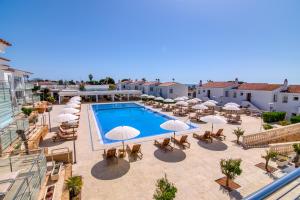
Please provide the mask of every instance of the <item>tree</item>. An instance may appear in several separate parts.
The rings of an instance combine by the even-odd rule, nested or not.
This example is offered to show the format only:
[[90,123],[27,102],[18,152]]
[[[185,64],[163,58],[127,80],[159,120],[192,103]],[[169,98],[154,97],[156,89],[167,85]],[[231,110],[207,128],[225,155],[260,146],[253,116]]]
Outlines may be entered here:
[[90,81],[90,83],[93,79],[93,75],[91,74],[89,74],[88,77]]
[[236,178],[236,176],[240,175],[242,173],[242,169],[240,167],[242,160],[240,159],[231,159],[225,160],[227,159],[221,159],[220,163],[220,167],[222,172],[226,177],[226,187],[230,186],[229,185],[229,180],[232,180]]
[[124,78],[126,79],[122,79],[121,82],[129,81],[131,79]]
[[79,193],[81,191],[82,185],[83,185],[82,180],[80,176],[73,176],[75,177],[70,177],[70,178],[66,180],[66,185],[69,191],[71,199],[70,197],[71,200],[73,198],[71,197],[76,197]]
[[268,166],[270,159],[277,158],[275,157],[279,154],[277,152],[273,151],[270,150],[269,152],[267,149],[266,153],[267,154],[261,157],[264,158],[266,162],[265,165],[265,169],[268,173],[269,171]]
[[58,81],[58,85],[64,85],[64,81],[62,79]]
[[145,82],[146,82],[146,78],[142,78],[142,81]]
[[99,82],[100,85],[109,84],[115,84],[115,83],[114,79],[110,77],[106,77],[105,79],[100,79]]
[[296,153],[296,157],[295,155],[294,161],[297,168],[298,166],[298,165],[300,157],[300,144],[299,143],[297,144],[293,144],[294,152]]
[[71,79],[68,83],[70,84],[68,85],[75,85],[75,82],[72,80]]
[[237,138],[237,144],[239,144],[239,138],[244,135],[244,133],[245,131],[239,127],[233,131],[233,134],[235,134]]
[[174,199],[176,195],[177,189],[174,185],[174,184],[169,182],[165,173],[165,177],[162,178],[157,180],[155,194],[153,195],[153,199],[158,200],[172,200]]
[[48,88],[44,88],[40,91],[42,92],[40,96],[41,100],[43,101],[47,101],[47,99],[50,95],[50,89]]

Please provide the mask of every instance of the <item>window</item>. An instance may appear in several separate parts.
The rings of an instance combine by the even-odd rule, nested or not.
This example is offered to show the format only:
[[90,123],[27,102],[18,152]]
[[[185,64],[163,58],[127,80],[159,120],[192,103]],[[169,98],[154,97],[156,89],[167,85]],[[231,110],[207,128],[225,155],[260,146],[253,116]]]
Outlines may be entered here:
[[277,95],[275,93],[273,97],[273,102],[277,102]]
[[235,91],[233,94],[233,98],[236,98],[237,97],[237,93]]
[[150,91],[153,92],[153,87],[150,87]]
[[173,88],[169,89],[169,93],[172,94],[173,93],[173,89],[171,89]]
[[138,90],[138,86],[135,86],[135,90]]
[[198,94],[202,93],[201,92],[201,90],[198,90]]
[[203,90],[204,93],[207,91]]
[[288,96],[283,96],[282,103],[288,103]]
[[229,91],[225,91],[225,97],[229,97]]
[[294,96],[293,99],[295,101],[299,101],[299,97],[298,96]]
[[124,90],[126,88],[124,84],[123,87]]
[[241,91],[240,96],[243,96],[245,94],[242,92]]

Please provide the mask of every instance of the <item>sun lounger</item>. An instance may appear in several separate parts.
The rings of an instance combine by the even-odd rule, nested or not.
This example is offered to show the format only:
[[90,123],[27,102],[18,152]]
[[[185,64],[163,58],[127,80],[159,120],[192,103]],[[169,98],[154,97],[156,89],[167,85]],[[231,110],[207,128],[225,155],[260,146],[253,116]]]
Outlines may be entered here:
[[56,135],[52,137],[53,142],[57,141],[58,140],[76,140],[77,138],[77,133],[73,134],[72,132],[72,134],[68,133],[69,134],[63,134],[63,132],[59,131],[55,133],[57,134]]
[[136,157],[134,158],[139,157],[141,160],[143,156],[143,153],[141,151],[141,144],[134,144],[132,147],[132,149],[128,144],[127,147],[127,151],[128,151],[130,156],[134,157]]
[[221,139],[224,139],[225,141],[226,137],[223,133],[223,129],[219,129],[216,133],[211,133],[211,136],[215,138],[223,140]]
[[[65,128],[61,126],[59,126],[59,130],[62,134],[66,135],[71,134],[73,134],[73,130],[72,128]],[[75,133],[76,131],[76,129],[74,129]]]
[[190,143],[187,141],[188,135],[183,135],[183,137],[182,135],[180,139],[179,139],[175,137],[172,137],[171,140],[176,144],[183,147],[184,148],[190,148]]
[[107,150],[104,150],[103,157],[104,159],[109,160],[117,160],[118,163],[117,150],[116,148],[111,148]]
[[211,133],[208,131],[207,131],[203,134],[205,135],[199,135],[195,133],[194,132],[193,137],[199,140],[212,143],[213,139],[212,141]]
[[159,148],[165,151],[170,150],[168,151],[172,151],[173,149],[173,148],[170,144],[170,138],[165,138],[161,143],[156,140],[154,141],[154,145],[158,146]]

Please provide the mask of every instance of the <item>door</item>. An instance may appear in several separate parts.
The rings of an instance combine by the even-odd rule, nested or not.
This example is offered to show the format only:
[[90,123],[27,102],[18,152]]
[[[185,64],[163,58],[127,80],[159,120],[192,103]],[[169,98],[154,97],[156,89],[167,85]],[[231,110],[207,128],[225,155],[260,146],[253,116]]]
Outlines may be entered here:
[[211,91],[209,89],[207,92],[207,97],[210,98],[211,96]]
[[250,102],[251,102],[251,93],[247,93],[247,99],[246,100]]

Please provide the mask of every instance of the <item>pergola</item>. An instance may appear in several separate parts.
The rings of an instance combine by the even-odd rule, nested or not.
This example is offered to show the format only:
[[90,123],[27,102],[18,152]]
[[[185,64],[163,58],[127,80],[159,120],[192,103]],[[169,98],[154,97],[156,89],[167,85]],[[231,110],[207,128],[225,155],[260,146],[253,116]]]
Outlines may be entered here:
[[116,95],[121,95],[126,96],[129,101],[130,94],[131,96],[135,95],[139,95],[138,96],[142,94],[142,92],[138,90],[117,90],[99,91],[88,91],[70,90],[63,90],[65,91],[61,91],[57,94],[59,94],[59,103],[61,103],[61,97],[65,97],[82,96],[80,97],[89,96],[95,96],[96,98],[97,103],[98,101],[98,97],[101,96],[111,96],[112,101],[114,101],[115,94]]

